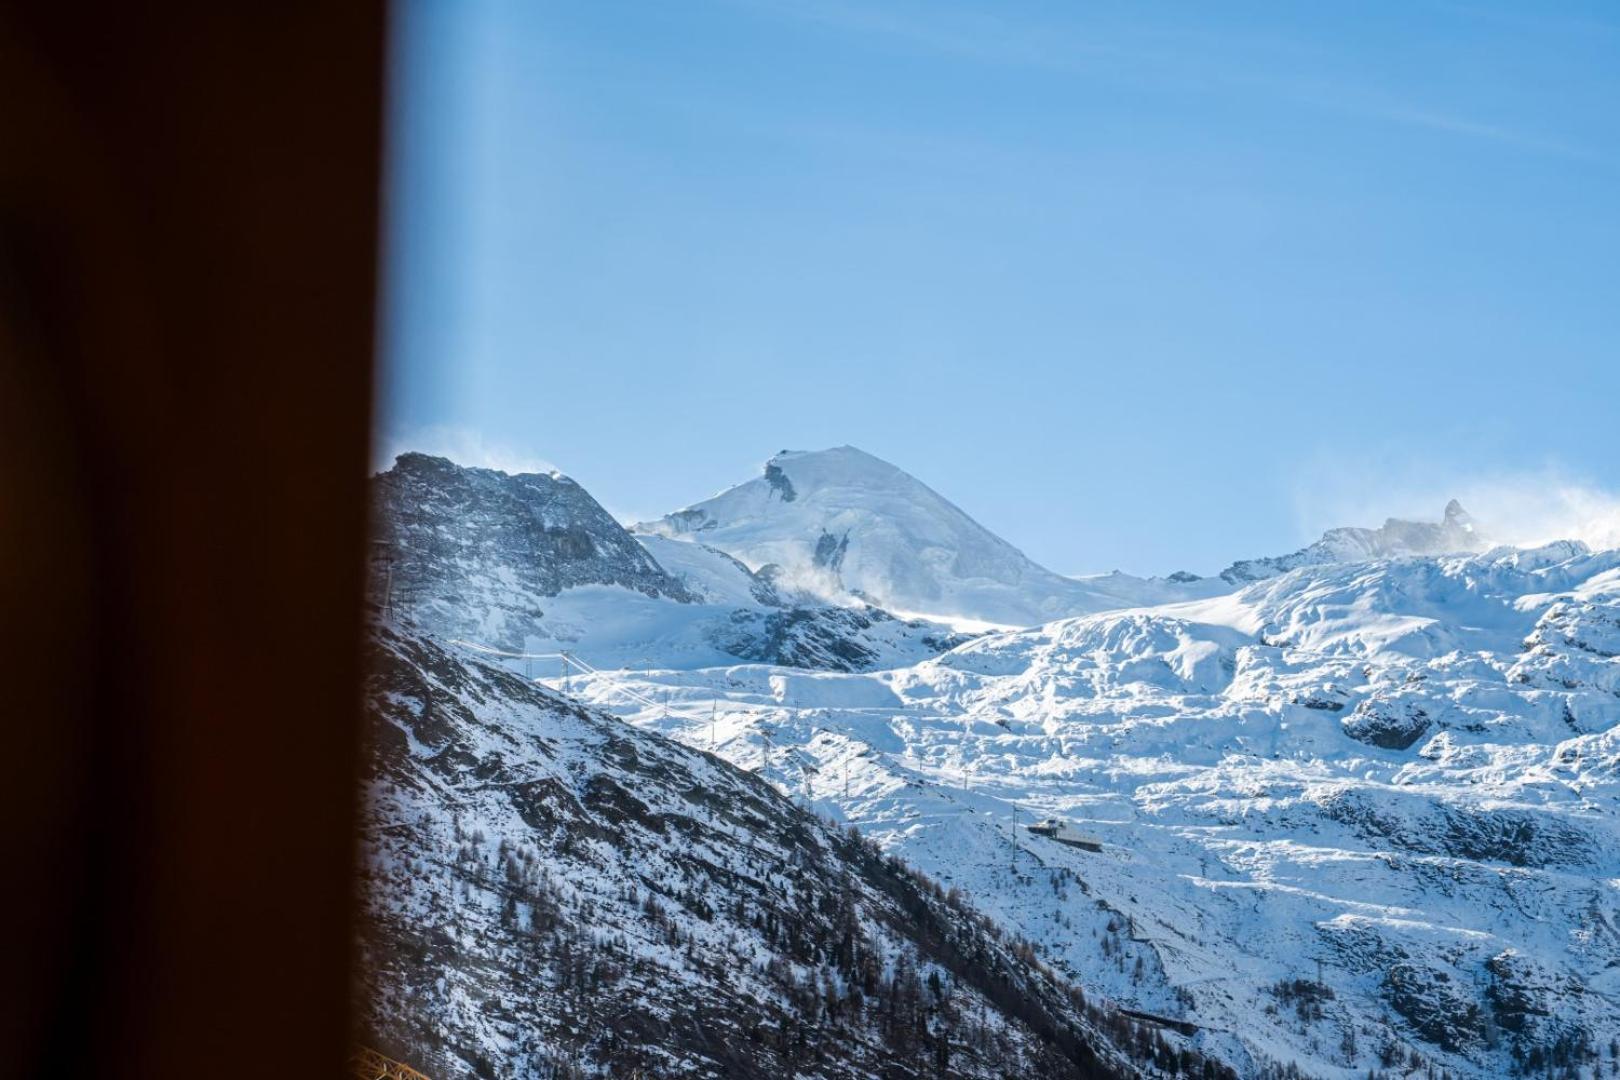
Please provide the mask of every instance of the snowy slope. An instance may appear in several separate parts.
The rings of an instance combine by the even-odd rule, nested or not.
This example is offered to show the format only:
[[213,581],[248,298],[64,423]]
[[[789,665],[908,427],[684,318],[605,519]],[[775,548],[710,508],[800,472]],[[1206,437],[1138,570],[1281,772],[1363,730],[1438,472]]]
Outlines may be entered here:
[[944,625],[899,617],[851,597],[837,604],[776,584],[715,549],[653,537],[633,538],[580,486],[561,474],[509,474],[407,453],[372,481],[376,552],[371,567],[373,596],[413,622],[446,638],[467,639],[515,653],[575,653],[597,667],[630,667],[656,657],[660,666],[704,666],[754,660],[837,670],[857,670],[909,664],[938,653],[965,639]]
[[[620,675],[576,684],[576,693],[756,771],[766,761],[761,732],[772,732],[767,778],[788,792],[809,789],[819,810],[849,821],[923,870],[965,890],[987,913],[1036,941],[1092,995],[1199,1024],[1198,1044],[1249,1076],[1269,1062],[1297,1062],[1312,1075],[1354,1077],[1415,1058],[1460,1076],[1489,1077],[1592,1065],[1620,1032],[1620,552],[1561,542],[1540,548],[1304,566],[1219,598],[1063,620],[1033,630],[988,635],[909,669],[839,676],[742,665],[706,672],[659,672],[633,681],[639,693],[670,693],[678,709],[666,717],[630,702]],[[1012,827],[1053,813],[1104,840],[1101,854],[1059,846]],[[701,719],[712,696],[722,700],[713,727]]]
[[404,628],[376,630],[369,688],[371,727],[365,793],[360,971],[355,993],[365,1040],[435,1076],[580,1077],[587,1075],[729,1077],[1106,1077],[1164,1074],[1155,1064],[1206,1074],[1197,1057],[1099,1003],[1090,1005],[1037,961],[1028,944],[1002,933],[966,903],[730,765],[577,704]]
[[682,584],[689,593],[705,603],[741,607],[756,605],[783,605],[785,599],[772,584],[755,574],[739,561],[719,550],[699,543],[682,543],[651,535],[644,535],[637,538],[655,561]]
[[850,446],[814,452],[782,452],[767,462],[761,475],[698,504],[635,527],[639,533],[698,541],[728,553],[757,571],[769,567],[776,579],[836,600],[855,594],[893,611],[971,622],[1024,627],[1072,614],[1210,595],[1231,588],[1221,581],[1144,579],[1118,574],[1079,579],[1065,578],[1038,565],[931,489],[899,468]]

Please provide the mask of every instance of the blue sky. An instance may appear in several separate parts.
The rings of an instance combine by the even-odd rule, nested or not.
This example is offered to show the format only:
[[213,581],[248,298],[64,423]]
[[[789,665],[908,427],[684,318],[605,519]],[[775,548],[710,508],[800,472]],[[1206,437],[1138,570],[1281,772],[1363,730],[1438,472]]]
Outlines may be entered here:
[[1620,486],[1615,423],[1620,373],[1620,9],[1598,4],[1276,4],[719,2],[407,3],[398,5],[385,283],[383,439],[497,463],[543,461],[570,473],[620,516],[657,515],[749,477],[774,451],[852,443],[910,470],[1042,563],[1062,572],[1217,570],[1233,558],[1288,549],[1327,526],[1410,512],[1436,517],[1446,496],[1563,484],[1606,490]]

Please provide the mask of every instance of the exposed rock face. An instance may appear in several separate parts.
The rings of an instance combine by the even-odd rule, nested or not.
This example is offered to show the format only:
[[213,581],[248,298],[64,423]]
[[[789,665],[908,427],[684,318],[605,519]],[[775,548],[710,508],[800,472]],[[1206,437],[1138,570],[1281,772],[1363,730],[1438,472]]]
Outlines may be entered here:
[[537,627],[549,597],[580,585],[613,585],[682,603],[692,598],[582,487],[561,474],[506,474],[494,470],[462,467],[444,459],[409,452],[372,480],[373,531],[379,547],[372,566],[374,595],[385,590],[386,559],[392,558],[392,599],[397,606],[408,607],[419,621],[451,636],[475,636],[493,645],[516,649]]
[[1220,578],[1234,585],[1242,585],[1279,575],[1304,566],[1359,562],[1392,557],[1453,554],[1482,551],[1489,545],[1469,514],[1454,499],[1447,503],[1440,523],[1419,522],[1390,518],[1378,529],[1347,527],[1331,529],[1319,540],[1292,554],[1237,561],[1220,574]]
[[1513,808],[1487,809],[1476,807],[1462,809],[1410,795],[1379,799],[1374,793],[1342,790],[1324,793],[1317,801],[1323,816],[1348,826],[1372,846],[1441,857],[1500,863],[1518,867],[1559,868],[1578,871],[1598,861],[1595,840],[1588,831],[1550,812]]
[[881,644],[885,637],[913,632],[921,645],[932,652],[943,652],[967,640],[969,635],[955,634],[940,626],[912,620],[902,621],[875,607],[793,607],[772,611],[736,610],[728,623],[717,625],[711,639],[722,650],[745,660],[835,672],[860,672],[880,666],[885,654]]
[[1153,1058],[1198,1076],[1232,1076],[1080,996],[964,902],[792,803],[752,775],[445,649],[419,634],[377,630],[369,689],[371,733],[364,806],[364,901],[357,1000],[366,1039],[435,1076],[568,1077],[619,1075],[774,1078],[801,1075],[846,1080],[876,1076],[1031,1077],[1140,1076]]
[[773,493],[783,502],[791,502],[795,500],[797,494],[789,478],[779,465],[772,462],[765,467],[764,476]]
[[1385,984],[1389,1004],[1427,1041],[1455,1054],[1479,1046],[1484,1035],[1484,1019],[1478,1003],[1473,1000],[1472,988],[1459,988],[1446,971],[1403,962],[1393,965],[1387,973]]
[[1404,750],[1416,743],[1430,728],[1430,717],[1423,707],[1415,701],[1388,700],[1376,697],[1368,697],[1360,702],[1352,713],[1343,720],[1343,727],[1346,734],[1364,743],[1385,749]]
[[[1525,1073],[1554,1070],[1580,1059],[1591,1040],[1571,1018],[1570,1004],[1589,998],[1588,988],[1580,982],[1558,974],[1510,948],[1491,958],[1485,965],[1490,979],[1486,994],[1491,1023]],[[1610,1058],[1616,1057],[1612,1044],[1608,1049]]]
[[840,570],[845,556],[848,550],[849,538],[848,531],[841,536],[824,532],[817,541],[813,558],[815,565],[835,573]]

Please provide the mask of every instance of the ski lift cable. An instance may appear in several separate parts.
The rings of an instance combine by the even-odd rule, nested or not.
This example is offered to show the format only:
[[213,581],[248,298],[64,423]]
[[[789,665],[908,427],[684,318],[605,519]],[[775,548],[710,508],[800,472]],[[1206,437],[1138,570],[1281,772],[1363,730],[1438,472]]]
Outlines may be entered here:
[[656,708],[670,715],[699,724],[709,724],[713,718],[671,706],[666,702],[656,701],[625,683],[620,678],[614,671],[598,669],[571,653],[563,653],[563,658],[583,674],[598,676],[619,692],[650,708]]
[[548,659],[567,658],[567,653],[529,653],[508,651],[499,649],[480,643],[462,639],[447,639],[448,644],[464,647],[484,654],[516,659]]
[[678,709],[668,708],[637,691],[621,681],[612,673],[598,669],[568,652],[536,653],[526,653],[501,650],[481,643],[460,639],[448,639],[450,644],[468,648],[479,653],[513,659],[560,659],[583,674],[599,676],[608,681],[612,687],[641,704],[651,708],[667,708],[667,713],[690,721],[707,723],[707,719]]

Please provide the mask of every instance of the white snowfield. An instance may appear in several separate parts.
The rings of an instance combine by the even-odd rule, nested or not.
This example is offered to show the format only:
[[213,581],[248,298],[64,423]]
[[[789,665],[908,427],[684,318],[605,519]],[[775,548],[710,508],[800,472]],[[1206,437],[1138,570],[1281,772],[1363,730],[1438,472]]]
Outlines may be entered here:
[[[1606,1060],[1620,1026],[1620,554],[1564,541],[1536,548],[1303,566],[1225,595],[1062,619],[1032,629],[993,633],[922,662],[867,674],[826,674],[757,665],[606,673],[574,680],[570,692],[746,767],[870,834],[927,873],[967,890],[978,906],[1045,946],[1048,960],[1116,1003],[1197,1023],[1198,1042],[1245,1073],[1268,1061],[1297,1062],[1312,1075],[1362,1077],[1398,1047],[1463,1076],[1494,1077],[1591,1046]],[[1005,597],[1010,617],[1030,598],[1019,586],[1042,572],[1005,544],[976,546],[972,558],[898,574],[888,544],[963,543],[969,521],[932,492],[897,481],[882,493],[914,509],[902,533],[866,532],[843,553],[842,583],[911,610],[905,599]],[[779,514],[803,514],[839,537],[878,509],[818,500],[820,454],[774,458],[798,495],[786,505],[763,479],[700,506],[713,525],[692,527],[741,559],[807,569],[799,549],[769,537]],[[1103,842],[1099,853],[1060,844],[1018,828],[1052,816]]]
[[633,527],[638,534],[696,540],[736,557],[753,570],[774,565],[782,580],[832,600],[855,593],[888,610],[953,620],[967,627],[1036,625],[1067,615],[1209,595],[1232,587],[1218,579],[1173,580],[1114,574],[1075,579],[1047,571],[907,472],[851,446],[813,452],[784,451],[767,462],[762,475],[678,512]]

